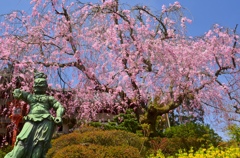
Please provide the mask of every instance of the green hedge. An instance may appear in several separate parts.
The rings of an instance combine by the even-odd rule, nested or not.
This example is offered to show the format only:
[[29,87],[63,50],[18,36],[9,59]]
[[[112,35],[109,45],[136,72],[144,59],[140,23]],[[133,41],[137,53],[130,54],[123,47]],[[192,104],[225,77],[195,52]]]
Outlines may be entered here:
[[135,148],[130,146],[104,146],[91,144],[89,145],[71,145],[63,148],[58,151],[53,157],[54,158],[140,158],[141,156],[139,153],[138,149]]
[[89,146],[93,144],[107,147],[111,148],[117,146],[121,146],[135,148],[140,154],[144,155],[146,150],[144,147],[144,142],[145,142],[144,138],[142,138],[133,133],[131,133],[126,131],[116,130],[105,131],[101,130],[96,130],[83,132],[78,130],[72,133],[61,136],[58,138],[53,140],[52,143],[52,148],[50,148],[47,154],[47,157],[51,158],[52,157],[56,154],[62,149],[69,146],[74,145],[85,145]]
[[161,150],[164,155],[173,155],[177,153],[180,149],[188,151],[192,149],[195,151],[202,147],[204,147],[209,148],[212,144],[215,148],[217,146],[222,142],[221,137],[216,134],[209,126],[201,124],[189,123],[185,124],[183,124],[178,126],[174,126],[166,129],[163,133],[163,137],[159,137],[151,138],[149,141],[149,147],[151,148],[149,152],[151,152],[155,153],[159,150]]

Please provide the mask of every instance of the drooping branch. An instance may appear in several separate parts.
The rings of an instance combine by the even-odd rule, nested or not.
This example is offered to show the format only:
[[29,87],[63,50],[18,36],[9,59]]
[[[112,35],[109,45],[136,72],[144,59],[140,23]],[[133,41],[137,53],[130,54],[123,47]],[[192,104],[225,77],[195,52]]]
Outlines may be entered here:
[[234,56],[235,56],[235,50],[237,43],[236,30],[237,32],[238,23],[235,27],[234,32],[233,30],[234,36],[234,40],[235,40],[233,45],[232,54],[231,52],[232,56],[232,63],[234,67],[235,68],[236,68],[236,64]]
[[230,99],[236,101],[240,106],[240,101],[237,97],[233,97],[231,92],[227,90],[224,86],[220,81],[216,79],[216,82],[221,86],[227,91],[227,94],[229,98]]
[[238,25],[236,25],[234,31],[233,30],[234,38],[233,37],[234,41],[232,50],[231,54],[233,56],[231,57],[232,63],[233,66],[230,65],[226,66],[222,66],[219,61],[216,55],[214,55],[215,57],[216,64],[217,64],[219,68],[218,69],[215,74],[216,78],[217,77],[223,73],[225,71],[231,69],[236,68],[236,64],[235,57],[236,51],[235,51],[237,44],[237,40],[236,33]]
[[101,87],[101,83],[98,80],[95,75],[90,75],[90,73],[88,73],[88,71],[81,61],[80,59],[77,61],[76,61],[65,63],[49,62],[50,63],[44,62],[37,62],[37,64],[40,64],[46,67],[56,66],[60,68],[69,67],[75,67],[85,74],[87,78],[95,82],[94,83],[94,84],[99,87]]
[[[97,88],[98,86],[98,90],[105,91],[109,91],[109,87],[108,89],[105,85],[103,89],[100,87],[103,87],[96,77],[95,75],[90,75],[90,73],[88,73],[88,71],[81,61],[82,60],[77,60],[79,61],[75,61],[66,63],[50,62],[42,62],[38,61],[34,63],[36,64],[43,65],[45,67],[49,67],[56,66],[60,68],[70,67],[74,67],[78,69],[84,73],[88,79],[92,80],[96,86]],[[3,57],[1,58],[0,59],[0,60],[9,61],[14,65],[14,64],[18,64],[21,63],[17,60],[11,59],[12,58]],[[31,63],[33,62],[24,62],[24,64],[29,65],[33,64]]]
[[63,93],[65,90],[65,85],[66,85],[70,88],[72,87],[63,79],[62,75],[61,68],[58,68],[57,73],[60,79],[63,83]]
[[232,107],[236,108],[235,109],[235,112],[239,114],[240,114],[240,108],[236,105]]
[[[127,59],[129,56],[126,49],[126,58],[125,56],[122,60],[122,63],[124,67],[124,70],[128,75],[130,79],[132,87],[133,87],[133,90],[137,92],[137,101],[140,101],[141,99],[141,97],[139,89],[137,85],[136,80],[135,82],[133,78],[132,80],[132,74],[133,73],[129,72],[127,65]],[[131,25],[131,23],[126,16],[120,13],[118,9],[119,5],[118,1],[116,1],[116,3],[115,8],[109,10],[110,12],[115,14],[122,18],[125,21],[130,25]],[[122,44],[124,43],[123,39],[122,32],[121,30],[118,30],[118,35],[120,39],[120,43]],[[131,37],[133,41],[135,41],[135,37],[133,35],[133,28],[130,27],[129,30],[130,28],[130,37]],[[118,18],[115,17],[114,20],[115,25],[118,25],[119,23]],[[126,98],[128,96],[126,95],[121,95],[120,93],[120,96],[122,96]],[[130,99],[128,98],[126,99],[130,101]],[[123,93],[125,92],[120,92]],[[123,97],[122,99],[124,99]]]
[[164,39],[168,38],[168,34],[167,29],[165,25],[162,21],[163,20],[159,18],[155,15],[151,13],[151,12],[144,8],[139,6],[136,6],[135,9],[138,10],[142,11],[146,13],[152,17],[156,20],[158,21],[161,26],[160,28],[159,26],[159,28],[164,35],[164,38],[162,39]]
[[[77,48],[74,43],[74,40],[72,36],[73,30],[71,24],[71,20],[70,16],[67,11],[67,10],[63,5],[62,8],[63,12],[59,12],[55,7],[53,1],[52,2],[52,6],[55,10],[55,12],[56,14],[64,16],[67,22],[66,25],[68,25],[68,30],[71,35],[67,37],[67,39],[69,42],[71,46],[74,53],[75,54],[77,50]],[[66,36],[68,35],[63,35]]]

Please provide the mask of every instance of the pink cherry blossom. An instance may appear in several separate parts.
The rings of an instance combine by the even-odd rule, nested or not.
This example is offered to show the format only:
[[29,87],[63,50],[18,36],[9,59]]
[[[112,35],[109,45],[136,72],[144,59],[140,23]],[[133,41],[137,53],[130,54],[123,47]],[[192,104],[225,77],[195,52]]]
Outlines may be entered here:
[[[206,111],[214,107],[219,111],[218,115],[235,116],[233,104],[239,105],[239,89],[240,85],[239,74],[239,51],[239,37],[234,29],[229,29],[216,25],[201,37],[189,37],[185,34],[186,30],[186,23],[191,23],[190,19],[181,15],[183,8],[178,1],[168,6],[162,6],[162,11],[156,14],[147,7],[124,7],[123,11],[114,0],[107,0],[103,3],[95,4],[82,4],[75,1],[71,2],[56,0],[49,1],[31,0],[32,12],[28,14],[24,12],[20,14],[14,12],[8,16],[1,22],[0,52],[0,67],[2,71],[8,64],[12,65],[11,71],[14,76],[6,86],[1,85],[1,89],[16,88],[17,77],[21,78],[21,88],[31,91],[33,73],[34,69],[45,72],[48,76],[48,81],[53,92],[48,92],[59,97],[67,110],[66,115],[72,115],[92,119],[97,112],[105,108],[113,112],[120,111],[132,106],[141,107],[149,104],[153,98],[160,96],[159,104],[166,106],[172,103],[166,113],[179,107],[188,106],[195,108],[204,107]],[[190,99],[189,105],[184,104]],[[192,115],[196,115],[192,110]]]

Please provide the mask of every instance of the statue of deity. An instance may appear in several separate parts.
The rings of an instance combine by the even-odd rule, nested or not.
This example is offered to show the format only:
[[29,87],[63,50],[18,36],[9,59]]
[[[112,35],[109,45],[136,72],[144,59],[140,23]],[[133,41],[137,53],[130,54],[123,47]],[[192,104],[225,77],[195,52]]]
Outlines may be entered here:
[[[33,85],[34,92],[33,94],[19,89],[15,89],[13,93],[14,98],[24,101],[30,105],[30,110],[28,114],[24,118],[25,122],[23,127],[21,131],[17,137],[13,150],[7,154],[4,158],[44,158],[48,150],[51,146],[50,142],[56,125],[62,123],[62,116],[64,112],[64,108],[54,97],[46,95],[46,92],[48,87],[47,80],[47,76],[43,73],[34,73],[34,87]],[[52,116],[50,112],[52,108],[56,111],[56,117]]]

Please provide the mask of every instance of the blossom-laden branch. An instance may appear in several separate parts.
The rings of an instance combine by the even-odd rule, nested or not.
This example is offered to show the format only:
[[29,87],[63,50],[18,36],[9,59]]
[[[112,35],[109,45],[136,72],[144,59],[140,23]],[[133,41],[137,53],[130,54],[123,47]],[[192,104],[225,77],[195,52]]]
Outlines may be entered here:
[[[9,15],[2,24],[2,29],[0,41],[0,65],[2,70],[8,62],[14,64],[14,74],[20,73],[19,69],[36,69],[44,71],[50,75],[50,80],[56,88],[59,82],[73,90],[76,100],[72,111],[77,111],[83,115],[93,116],[95,112],[103,109],[124,111],[125,107],[133,107],[139,109],[144,106],[146,110],[155,111],[158,116],[182,106],[191,109],[202,104],[202,100],[210,105],[214,105],[220,109],[228,109],[226,103],[239,104],[239,51],[239,38],[236,29],[231,30],[216,26],[200,38],[191,38],[184,34],[186,27],[185,23],[191,21],[182,15],[183,7],[177,2],[167,7],[163,5],[163,10],[155,14],[152,10],[145,6],[128,7],[120,4],[119,0],[107,0],[101,3],[83,3],[79,1],[70,2],[64,1],[47,0],[43,2],[33,1],[33,11],[31,16],[23,12],[16,12]],[[160,100],[157,106],[146,108],[149,102],[159,94]],[[63,73],[70,77],[64,78]]]

